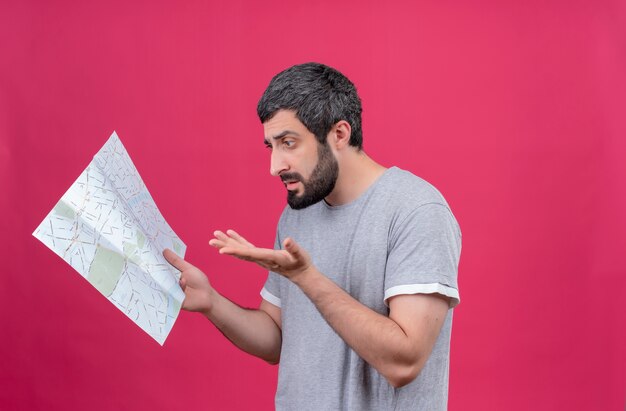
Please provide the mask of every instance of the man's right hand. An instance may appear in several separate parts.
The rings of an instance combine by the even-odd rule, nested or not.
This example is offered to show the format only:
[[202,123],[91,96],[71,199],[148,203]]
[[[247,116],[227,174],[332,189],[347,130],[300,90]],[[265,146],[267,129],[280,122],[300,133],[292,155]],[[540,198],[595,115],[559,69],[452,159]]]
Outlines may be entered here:
[[207,276],[200,270],[180,257],[169,249],[165,249],[162,253],[169,263],[181,272],[181,275],[179,283],[185,294],[185,299],[181,308],[188,311],[201,312],[208,315],[212,308],[213,297],[215,292],[209,281]]
[[180,286],[186,294],[182,306],[184,310],[201,312],[231,341],[239,348],[272,364],[276,364],[279,362],[282,343],[280,308],[264,300],[259,310],[244,309],[219,294],[211,285],[207,277],[202,271],[185,261],[167,248],[163,253],[167,261],[181,272]]

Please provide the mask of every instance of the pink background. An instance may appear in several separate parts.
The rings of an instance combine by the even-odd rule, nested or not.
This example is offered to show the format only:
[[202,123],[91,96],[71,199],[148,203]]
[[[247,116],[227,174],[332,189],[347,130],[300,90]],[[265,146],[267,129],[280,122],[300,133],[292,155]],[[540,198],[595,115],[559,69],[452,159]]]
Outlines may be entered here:
[[340,69],[356,83],[363,101],[365,150],[384,165],[406,168],[436,185],[448,199],[462,227],[464,239],[459,279],[462,302],[455,313],[452,341],[449,409],[455,410],[623,410],[626,378],[625,262],[626,236],[626,7],[623,1],[528,1],[334,2],[240,1],[219,2],[85,2],[3,1],[0,7],[0,217],[2,270],[0,292],[0,409],[92,410],[121,409],[272,409],[277,369],[234,348],[214,327],[198,315],[183,312],[162,348],[30,234],[116,129],[166,219],[188,245],[188,259],[208,273],[216,289],[245,306],[257,307],[264,270],[217,254],[207,243],[213,230],[235,228],[259,245],[272,246],[276,221],[286,200],[283,186],[269,175],[269,159],[254,108],[272,75],[297,62],[320,61]]

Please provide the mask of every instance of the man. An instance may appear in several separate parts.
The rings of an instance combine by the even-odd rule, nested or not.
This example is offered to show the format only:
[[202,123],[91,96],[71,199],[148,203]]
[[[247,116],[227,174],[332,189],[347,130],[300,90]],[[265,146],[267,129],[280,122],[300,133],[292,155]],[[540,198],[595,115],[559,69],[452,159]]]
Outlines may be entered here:
[[447,406],[449,346],[453,307],[458,304],[457,271],[462,236],[455,219],[440,192],[413,174],[394,167],[387,169],[375,162],[362,151],[361,103],[353,84],[338,71],[315,62],[292,67],[275,76],[257,105],[265,136],[265,143],[271,153],[271,174],[280,177],[286,188],[288,205],[280,217],[274,249],[257,248],[233,230],[215,232],[210,244],[222,253],[255,263],[271,271],[261,293],[263,299],[258,310],[243,309],[221,296],[211,285],[203,273],[168,250],[164,253],[169,262],[182,272],[180,282],[186,294],[183,309],[202,312],[238,347],[273,364],[280,363],[276,408],[294,410],[388,410],[393,409],[444,410]]

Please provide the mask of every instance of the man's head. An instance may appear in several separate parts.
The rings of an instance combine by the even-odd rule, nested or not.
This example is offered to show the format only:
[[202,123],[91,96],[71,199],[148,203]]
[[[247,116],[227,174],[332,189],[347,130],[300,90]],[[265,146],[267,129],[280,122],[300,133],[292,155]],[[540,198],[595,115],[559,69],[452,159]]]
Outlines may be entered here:
[[288,204],[295,209],[301,209],[320,201],[332,192],[338,176],[339,166],[327,139],[330,132],[343,133],[349,137],[346,141],[358,151],[362,149],[361,118],[361,103],[354,86],[348,79],[336,70],[318,63],[308,63],[292,67],[276,75],[272,80],[258,103],[257,111],[265,130],[265,144],[272,149],[272,174],[281,177],[288,190]]
[[348,78],[333,68],[317,63],[306,63],[293,66],[277,74],[271,81],[258,103],[257,112],[262,124],[270,119],[280,110],[291,110],[295,112],[296,116],[316,137],[321,143],[325,143],[327,135],[334,124],[341,120],[347,121],[351,127],[350,145],[360,150],[362,146],[361,115],[362,111],[361,102],[354,85]]

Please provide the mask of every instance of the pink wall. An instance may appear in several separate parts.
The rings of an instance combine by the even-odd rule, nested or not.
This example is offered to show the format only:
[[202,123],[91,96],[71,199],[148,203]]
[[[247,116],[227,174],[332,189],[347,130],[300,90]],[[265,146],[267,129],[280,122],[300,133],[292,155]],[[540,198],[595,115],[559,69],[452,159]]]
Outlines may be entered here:
[[277,369],[238,351],[200,316],[183,312],[163,349],[127,319],[65,263],[30,235],[115,128],[168,221],[188,245],[188,259],[203,269],[220,291],[245,306],[257,306],[265,273],[259,268],[218,255],[207,243],[213,229],[235,228],[258,244],[271,246],[285,195],[283,187],[269,175],[269,160],[255,112],[256,102],[273,74],[297,62],[320,61],[340,69],[356,83],[363,100],[365,151],[384,164],[405,167],[436,185],[447,197],[461,225],[464,238],[459,280],[462,302],[455,313],[450,381],[450,410],[623,410],[626,378],[626,323],[622,301],[626,296],[626,216],[626,7],[624,1],[410,2],[319,2],[316,6],[287,1],[231,2],[78,2],[4,1],[0,6],[0,223],[3,267],[0,283],[0,409],[272,409]]

